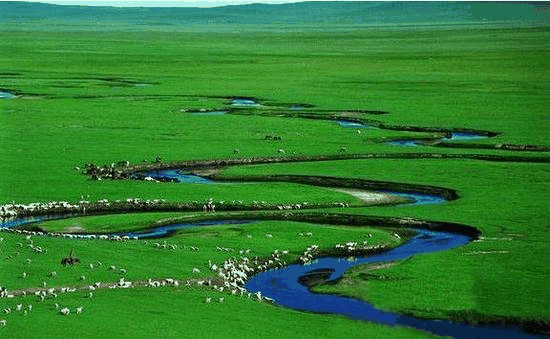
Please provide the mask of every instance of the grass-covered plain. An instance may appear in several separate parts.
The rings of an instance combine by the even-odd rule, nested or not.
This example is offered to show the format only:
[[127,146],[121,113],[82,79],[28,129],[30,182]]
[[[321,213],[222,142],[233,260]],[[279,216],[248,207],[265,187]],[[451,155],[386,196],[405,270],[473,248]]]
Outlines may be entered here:
[[[401,279],[360,281],[337,291],[365,298],[381,308],[443,318],[453,312],[474,311],[487,316],[550,320],[548,297],[547,207],[550,171],[547,164],[444,160],[369,160],[240,167],[224,170],[223,175],[303,174],[361,178],[447,187],[458,190],[461,199],[438,206],[384,208],[360,207],[356,198],[332,190],[286,183],[204,185],[119,181],[92,181],[75,169],[89,162],[101,165],[128,159],[134,165],[161,155],[163,161],[277,156],[279,148],[298,155],[337,154],[344,145],[350,153],[392,153],[417,151],[377,143],[381,138],[406,137],[417,134],[394,131],[345,129],[331,121],[235,115],[195,116],[180,110],[221,108],[230,104],[228,97],[246,96],[277,103],[308,103],[327,110],[372,109],[391,113],[369,117],[388,124],[449,128],[469,128],[502,133],[481,143],[548,144],[548,27],[483,27],[477,25],[418,31],[397,28],[386,30],[358,28],[273,32],[236,29],[222,32],[90,30],[86,27],[61,30],[51,26],[8,25],[0,43],[0,88],[22,95],[20,99],[0,100],[0,204],[17,203],[137,198],[173,201],[236,200],[281,203],[347,201],[356,207],[341,212],[417,218],[464,223],[479,228],[487,239],[450,251],[419,256],[378,272]],[[98,290],[94,299],[83,298],[86,294],[60,295],[58,301],[39,302],[33,297],[0,300],[0,309],[20,303],[35,305],[27,317],[15,312],[5,316],[9,326],[0,329],[11,337],[66,336],[279,337],[420,337],[426,334],[414,330],[390,328],[326,315],[300,313],[227,295],[224,304],[204,304],[207,289],[169,289]],[[96,280],[116,282],[123,275],[106,269],[110,264],[127,270],[127,280],[170,277],[184,279],[209,276],[207,261],[220,262],[235,254],[216,251],[216,246],[250,250],[261,257],[277,248],[290,250],[294,257],[313,243],[329,247],[341,241],[361,240],[368,231],[377,243],[393,239],[383,231],[272,221],[239,226],[221,226],[181,232],[165,241],[178,244],[178,251],[161,250],[140,240],[126,243],[38,237],[34,241],[50,251],[40,256],[16,244],[27,240],[22,236],[2,233],[0,284],[11,289],[39,287],[45,280],[50,287],[83,285]],[[74,226],[103,231],[147,226],[182,214],[169,214],[96,216],[47,223],[54,231]],[[512,151],[425,148],[421,152],[512,155]],[[85,308],[79,319],[61,317],[55,310],[54,303]],[[64,268],[58,262],[73,249],[83,264]],[[297,237],[296,232],[313,232],[313,238]],[[281,135],[281,141],[264,140],[270,134]],[[199,252],[186,251],[183,246],[199,246]],[[194,266],[202,270],[199,275],[191,273]],[[493,250],[507,253],[474,254]],[[55,279],[47,275],[56,270]]]

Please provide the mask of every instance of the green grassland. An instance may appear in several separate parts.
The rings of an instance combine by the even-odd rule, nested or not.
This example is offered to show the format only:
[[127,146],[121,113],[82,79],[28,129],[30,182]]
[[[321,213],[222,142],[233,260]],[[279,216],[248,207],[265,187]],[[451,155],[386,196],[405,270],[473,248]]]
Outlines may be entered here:
[[[512,314],[519,317],[547,319],[548,313],[544,296],[550,293],[545,281],[550,272],[546,262],[549,252],[545,249],[547,225],[545,213],[549,184],[542,179],[548,177],[549,171],[547,164],[520,164],[457,160],[377,160],[327,162],[323,163],[250,166],[226,170],[223,175],[286,174],[309,174],[335,176],[344,174],[348,177],[437,185],[457,189],[460,199],[442,205],[403,207],[391,209],[372,207],[360,211],[366,215],[393,215],[432,220],[444,220],[472,225],[482,231],[487,240],[472,243],[464,247],[445,252],[419,255],[401,264],[377,272],[402,278],[394,281],[367,280],[362,288],[343,282],[342,290],[330,285],[325,291],[337,291],[367,299],[383,309],[404,310],[413,310],[424,315],[433,315],[439,312],[469,309],[488,315],[501,315]],[[476,254],[476,252],[493,252],[507,251],[503,253]]]
[[[22,96],[16,99],[0,100],[0,204],[36,202],[139,198],[182,202],[220,200],[266,201],[274,204],[345,201],[354,207],[330,211],[370,215],[405,217],[462,223],[478,228],[486,239],[450,251],[421,255],[365,276],[363,267],[346,275],[338,285],[315,287],[320,290],[347,294],[368,300],[380,308],[428,317],[456,317],[457,312],[472,312],[489,317],[512,317],[550,321],[548,275],[548,231],[547,212],[550,172],[548,164],[428,159],[416,160],[376,159],[232,167],[221,172],[223,177],[272,174],[326,175],[439,186],[457,190],[461,199],[436,206],[390,207],[362,207],[358,200],[346,194],[318,187],[288,183],[184,184],[131,181],[93,181],[81,173],[86,163],[102,165],[126,159],[135,165],[159,156],[165,161],[242,158],[279,156],[281,148],[289,155],[332,155],[346,145],[349,153],[394,153],[409,152],[541,156],[548,153],[436,148],[408,149],[378,143],[381,139],[432,135],[399,131],[343,129],[333,121],[248,115],[194,116],[188,110],[227,108],[231,97],[245,96],[272,103],[308,103],[328,112],[355,109],[384,110],[390,114],[362,117],[389,124],[447,128],[466,128],[499,132],[499,136],[479,142],[548,145],[548,27],[470,26],[415,30],[397,27],[387,30],[346,25],[312,30],[247,30],[236,24],[234,30],[191,32],[189,27],[168,31],[134,31],[123,27],[94,31],[85,26],[60,29],[46,24],[4,25],[0,48],[0,88]],[[409,329],[387,327],[333,316],[302,313],[226,294],[224,303],[204,304],[207,292],[217,299],[219,293],[206,289],[181,287],[156,289],[98,290],[91,300],[83,291],[40,302],[33,297],[0,300],[0,309],[20,303],[35,305],[30,315],[9,314],[7,327],[0,329],[11,337],[151,337],[259,338],[270,337],[424,337],[426,333]],[[55,238],[34,238],[49,251],[40,256],[16,244],[27,240],[22,236],[4,232],[0,244],[0,285],[13,289],[40,287],[45,280],[49,287],[80,286],[97,281],[118,281],[123,274],[106,270],[109,265],[127,269],[127,280],[174,277],[180,279],[209,278],[208,260],[219,263],[245,248],[262,258],[276,249],[288,249],[291,262],[313,242],[327,249],[342,241],[359,241],[369,232],[377,244],[396,240],[383,230],[277,221],[267,221],[238,226],[220,226],[181,231],[164,241],[178,245],[178,251],[158,250],[151,241],[112,242]],[[181,213],[98,215],[47,222],[41,226],[53,231],[79,226],[91,232],[141,229],[162,220],[189,216]],[[82,314],[64,318],[55,311],[55,302],[72,307],[85,306]],[[64,268],[58,262],[73,248],[82,265]],[[282,135],[281,141],[265,140],[265,135]],[[297,237],[297,232],[313,232],[313,238]],[[227,253],[215,250],[217,245],[235,249]],[[475,254],[481,251],[502,251],[507,253]],[[199,252],[190,251],[183,246],[198,246]],[[191,273],[196,266],[202,273]]]

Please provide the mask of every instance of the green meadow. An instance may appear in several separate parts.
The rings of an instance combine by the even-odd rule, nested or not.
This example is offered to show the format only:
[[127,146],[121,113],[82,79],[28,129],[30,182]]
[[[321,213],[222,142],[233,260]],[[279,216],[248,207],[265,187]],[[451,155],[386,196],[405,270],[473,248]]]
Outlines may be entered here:
[[[550,188],[550,152],[424,147],[408,148],[385,144],[385,140],[433,136],[434,132],[344,128],[329,118],[344,111],[379,110],[389,114],[356,114],[358,119],[391,125],[491,131],[500,134],[475,143],[550,146],[548,110],[550,31],[546,25],[518,24],[483,25],[474,21],[463,25],[371,26],[348,22],[253,25],[175,25],[150,28],[145,25],[90,28],[90,24],[55,25],[42,20],[23,23],[1,22],[0,59],[0,89],[19,96],[0,101],[0,204],[87,200],[164,199],[168,202],[242,201],[246,207],[262,200],[272,205],[346,203],[350,207],[318,209],[311,212],[410,218],[466,224],[481,230],[481,239],[448,251],[418,255],[386,267],[361,266],[348,271],[338,282],[313,286],[315,292],[349,295],[372,303],[378,308],[426,318],[477,321],[550,322],[548,204]],[[383,228],[342,226],[278,220],[268,220],[242,225],[226,225],[180,230],[168,238],[122,242],[33,236],[34,243],[49,250],[41,255],[28,248],[26,236],[9,232],[0,232],[0,286],[13,290],[28,289],[27,297],[0,298],[0,311],[11,307],[12,313],[0,315],[8,324],[0,329],[0,338],[50,337],[331,338],[340,336],[386,338],[434,337],[424,331],[351,320],[340,316],[296,311],[198,286],[96,290],[92,299],[84,289],[42,301],[30,291],[34,288],[84,287],[96,282],[138,281],[170,278],[184,280],[215,278],[207,261],[219,264],[245,250],[262,259],[276,250],[289,250],[283,259],[293,263],[313,243],[327,250],[342,242],[361,241],[371,233],[370,243],[397,246],[404,241]],[[382,154],[421,153],[500,156],[502,161],[459,159],[373,159],[279,163],[221,168],[218,175],[230,183],[188,184],[124,180],[91,180],[83,171],[88,162],[100,166],[127,160],[132,165],[181,161],[272,157],[342,155],[342,147],[347,154]],[[246,182],[246,177],[283,174],[340,177],[436,186],[456,190],[460,198],[440,205],[420,206],[368,206],[353,196],[324,187],[282,182]],[[173,212],[123,213],[82,216],[38,223],[46,231],[104,233],[147,229],[160,224],[213,217],[231,217],[231,212],[205,212],[201,209],[191,213]],[[270,105],[268,117],[264,108],[245,108],[222,115],[193,115],[200,110],[232,109],[231,98],[249,97]],[[297,117],[277,117],[295,103],[314,105],[294,112]],[[64,267],[59,262],[73,250],[81,264]],[[326,115],[327,119],[300,119],[301,112]],[[72,309],[68,317],[61,316],[55,304]],[[508,161],[512,155],[526,157],[524,162]],[[15,311],[17,303],[27,307],[27,314]],[[178,249],[158,248],[165,241]],[[82,314],[73,314],[76,307],[83,307]],[[527,158],[544,159],[536,164]],[[296,235],[311,232],[311,238]]]

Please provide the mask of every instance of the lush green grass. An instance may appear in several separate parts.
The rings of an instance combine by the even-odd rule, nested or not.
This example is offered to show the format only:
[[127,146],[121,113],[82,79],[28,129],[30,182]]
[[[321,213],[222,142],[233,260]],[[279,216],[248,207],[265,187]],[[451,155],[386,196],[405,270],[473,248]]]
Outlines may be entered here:
[[[17,313],[9,317],[8,328],[2,328],[3,332],[9,330],[9,338],[27,338],[35,335],[39,330],[41,337],[81,338],[85,337],[106,338],[134,336],[143,337],[204,338],[279,338],[283,337],[318,338],[333,338],[343,335],[351,337],[362,337],[367,333],[374,338],[417,338],[435,337],[419,331],[386,327],[380,325],[346,319],[342,317],[299,312],[272,306],[246,298],[230,297],[226,294],[192,287],[166,288],[152,289],[141,288],[114,291],[98,290],[92,299],[86,298],[87,293],[79,292],[38,303],[32,297],[21,301],[26,308],[28,304],[34,305],[33,309],[26,317]],[[71,314],[65,318],[55,308],[55,303],[70,308]],[[84,308],[81,314],[72,314],[78,306]],[[209,304],[204,303],[206,296],[212,297],[213,302]],[[14,308],[16,303],[11,300],[7,305]],[[218,302],[219,297],[225,297],[223,304]]]
[[[547,319],[549,315],[545,296],[550,293],[546,280],[550,273],[546,260],[548,253],[545,245],[548,240],[546,216],[550,169],[547,164],[525,164],[501,163],[461,160],[363,160],[305,164],[271,165],[239,167],[226,170],[224,175],[291,174],[309,174],[353,177],[425,184],[456,188],[461,199],[443,205],[387,209],[374,207],[362,209],[361,213],[379,215],[396,215],[433,220],[443,220],[467,224],[478,228],[489,239],[447,252],[420,255],[402,265],[387,269],[388,274],[407,277],[403,280],[368,282],[368,290],[351,288],[344,284],[339,291],[358,295],[385,309],[400,310],[416,310],[425,315],[436,315],[445,310],[472,309],[488,315],[512,315]],[[481,251],[507,251],[507,253],[477,254],[467,254]],[[509,238],[514,240],[492,240],[491,238]]]
[[[415,32],[406,30],[379,31],[367,29],[277,33],[271,32],[219,33],[88,31],[25,30],[13,25],[0,42],[0,88],[11,89],[36,99],[0,100],[0,202],[66,201],[137,198],[174,201],[237,200],[285,203],[343,201],[358,202],[348,195],[319,188],[281,183],[236,185],[186,185],[125,181],[91,181],[73,168],[91,162],[101,165],[124,159],[136,164],[159,155],[166,161],[279,155],[278,148],[304,155],[335,154],[345,145],[350,153],[414,151],[373,143],[383,137],[411,136],[406,132],[346,130],[329,121],[241,116],[194,116],[178,111],[183,108],[216,108],[229,104],[220,96],[251,96],[272,101],[310,103],[326,109],[384,109],[392,114],[372,118],[390,124],[490,130],[503,133],[487,143],[547,144],[548,28],[490,29],[469,28]],[[437,160],[369,160],[231,168],[226,174],[290,173],[354,177],[442,186],[457,189],[462,199],[440,206],[352,209],[353,213],[415,217],[465,223],[479,228],[487,237],[514,237],[512,241],[487,240],[442,253],[422,255],[384,271],[407,279],[391,281],[368,281],[368,294],[357,287],[347,290],[383,308],[401,311],[416,311],[425,316],[443,315],[453,310],[472,310],[491,315],[514,315],[549,320],[547,276],[547,200],[549,165]],[[404,331],[333,317],[300,313],[228,297],[225,305],[203,305],[204,290],[138,290],[98,291],[96,299],[82,301],[80,294],[59,297],[62,304],[86,306],[80,321],[55,314],[49,300],[26,318],[11,313],[7,328],[10,337],[65,336],[68,323],[76,338],[93,334],[109,336],[250,337],[421,336],[421,332]],[[86,281],[116,281],[121,274],[107,271],[108,264],[128,269],[127,279],[174,277],[193,278],[192,267],[200,267],[202,276],[207,276],[207,261],[221,262],[233,254],[216,251],[216,245],[238,249],[251,248],[256,256],[266,255],[276,248],[288,248],[294,257],[314,241],[323,247],[363,237],[365,230],[282,222],[268,222],[235,227],[218,227],[182,232],[166,241],[180,245],[177,252],[160,251],[151,243],[86,241],[37,237],[34,241],[50,251],[41,257],[15,244],[27,241],[21,236],[3,234],[2,257],[20,253],[12,259],[3,261],[0,282],[10,289],[40,286],[46,280],[50,285],[83,284],[78,277],[86,274]],[[121,215],[86,219],[86,226],[95,229],[103,225],[140,226],[168,216],[157,214],[144,218],[133,216],[120,223]],[[58,263],[72,248],[83,262],[80,266],[63,268]],[[506,154],[513,152],[425,148],[424,152]],[[128,79],[151,84],[142,88],[100,78]],[[507,254],[465,255],[470,252],[504,250]],[[266,134],[282,135],[282,142],[264,141]],[[56,224],[61,229],[84,220],[74,219]],[[90,270],[86,264],[103,261],[103,269]],[[384,233],[368,230],[381,242],[389,237]],[[298,231],[315,233],[313,238],[297,238]],[[201,247],[199,252],[184,251],[183,245]],[[1,299],[0,305],[12,306],[13,300]],[[55,279],[47,277],[53,269],[59,273]],[[25,270],[29,278],[19,278]]]
[[[275,249],[290,251],[283,259],[289,262],[294,261],[312,244],[316,244],[323,248],[333,248],[336,243],[365,240],[367,234],[372,234],[371,243],[399,244],[393,237],[382,231],[370,229],[332,226],[292,222],[267,221],[242,225],[211,226],[181,231],[167,239],[160,240],[119,242],[96,240],[80,240],[44,237],[34,237],[34,246],[40,246],[47,249],[47,254],[38,254],[27,246],[29,242],[13,234],[3,233],[2,252],[5,258],[11,255],[12,259],[3,259],[2,282],[11,289],[37,287],[46,281],[50,287],[60,287],[64,285],[84,285],[99,281],[109,281],[116,282],[122,276],[129,280],[169,277],[181,279],[189,278],[215,276],[209,269],[208,260],[219,265],[230,257],[240,257],[239,251],[250,249],[248,258],[269,256]],[[62,267],[60,263],[62,258],[68,255],[72,249],[81,261],[81,265]],[[82,224],[86,227],[104,221],[104,216],[77,218],[73,222]],[[154,244],[157,242],[162,244],[164,240],[179,247],[175,250],[159,248]],[[230,248],[229,252],[219,251],[217,247]],[[192,274],[193,267],[199,268],[200,274]],[[313,233],[313,236],[299,236],[298,233]],[[128,273],[123,275],[119,271],[120,267],[126,269]],[[112,264],[118,269],[113,272],[108,269]],[[58,274],[53,278],[48,275],[54,270]],[[199,247],[199,251],[191,251],[190,246]],[[156,214],[157,219],[162,219],[165,215]],[[22,272],[27,272],[27,278],[22,278]],[[86,281],[79,280],[82,275],[86,276]],[[89,264],[93,264],[95,269],[90,269]],[[97,261],[103,264],[100,268]],[[132,220],[134,215],[128,215]]]

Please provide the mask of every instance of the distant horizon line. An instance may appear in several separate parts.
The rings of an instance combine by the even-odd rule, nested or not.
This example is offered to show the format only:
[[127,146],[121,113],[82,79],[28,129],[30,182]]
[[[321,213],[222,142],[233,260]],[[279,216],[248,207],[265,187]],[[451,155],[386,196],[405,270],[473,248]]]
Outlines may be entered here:
[[[54,5],[81,6],[92,7],[104,7],[127,8],[136,8],[145,7],[149,8],[160,7],[212,8],[228,6],[257,4],[274,5],[297,3],[307,1],[293,0],[265,0],[261,1],[245,0],[200,0],[196,1],[184,0],[141,1],[137,0],[128,1],[108,0],[68,0],[50,1],[46,0],[44,1],[22,1],[20,2],[34,3],[38,3]],[[309,1],[325,1],[323,0],[306,0]],[[345,0],[334,0],[343,2]],[[359,0],[351,0],[355,2]],[[2,2],[7,0],[0,0]]]

